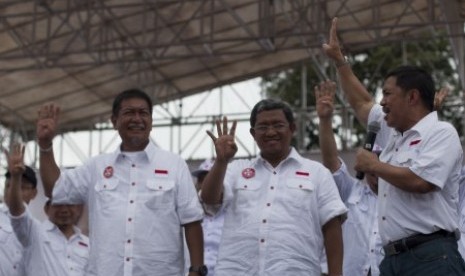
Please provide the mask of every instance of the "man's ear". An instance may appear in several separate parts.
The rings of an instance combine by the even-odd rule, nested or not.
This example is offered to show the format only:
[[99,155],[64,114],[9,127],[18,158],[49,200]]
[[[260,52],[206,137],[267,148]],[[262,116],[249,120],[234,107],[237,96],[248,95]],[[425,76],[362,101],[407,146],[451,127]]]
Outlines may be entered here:
[[116,130],[117,128],[117,117],[114,115],[112,115],[111,118],[110,118],[114,129]]
[[292,133],[294,133],[296,130],[296,126],[295,121],[293,124],[292,122],[289,126]]
[[249,132],[255,139],[255,129],[254,128],[250,128],[249,131]]
[[421,100],[420,92],[416,89],[412,89],[407,92],[408,94],[408,103],[411,104],[409,105],[416,104]]

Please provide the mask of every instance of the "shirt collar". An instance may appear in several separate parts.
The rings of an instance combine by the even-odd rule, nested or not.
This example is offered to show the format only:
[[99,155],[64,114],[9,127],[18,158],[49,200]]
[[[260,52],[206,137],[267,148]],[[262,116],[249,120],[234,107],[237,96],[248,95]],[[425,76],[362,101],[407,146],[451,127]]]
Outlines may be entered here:
[[[145,154],[145,158],[147,158],[147,161],[152,161],[153,157],[154,158],[157,148],[150,140],[148,144],[146,147],[143,151]],[[113,162],[116,163],[117,161],[122,159],[124,154],[121,150],[121,144],[113,153]]]
[[[43,223],[46,230],[47,231],[49,232],[54,231],[61,231],[57,226],[48,219],[45,219]],[[82,234],[81,230],[76,226],[73,225],[74,234],[72,234],[80,237]]]
[[[284,162],[288,162],[288,160],[293,160],[299,163],[300,165],[303,161],[303,157],[296,151],[294,147],[291,147],[291,149],[288,155],[285,159],[280,162],[280,164],[283,164]],[[252,165],[254,166],[260,162],[262,163],[269,162],[260,155],[258,155],[256,159],[252,161]]]
[[[416,132],[420,134],[423,133],[427,132],[431,127],[431,125],[434,125],[439,119],[436,111],[432,111],[434,112],[431,112],[425,116],[420,120],[412,127],[408,130],[403,133],[405,134],[411,132]],[[396,129],[395,134],[396,136],[401,134],[399,133]]]

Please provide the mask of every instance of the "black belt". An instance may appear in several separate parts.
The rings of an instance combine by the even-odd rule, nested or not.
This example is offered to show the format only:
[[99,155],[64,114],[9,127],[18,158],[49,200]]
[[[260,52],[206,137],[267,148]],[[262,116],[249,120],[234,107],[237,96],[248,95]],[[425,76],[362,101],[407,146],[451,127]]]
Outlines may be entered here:
[[405,238],[392,242],[384,246],[383,248],[386,256],[390,256],[405,252],[414,248],[417,246],[430,241],[441,238],[452,238],[457,239],[454,232],[449,232],[444,230],[440,230],[429,234],[418,234]]

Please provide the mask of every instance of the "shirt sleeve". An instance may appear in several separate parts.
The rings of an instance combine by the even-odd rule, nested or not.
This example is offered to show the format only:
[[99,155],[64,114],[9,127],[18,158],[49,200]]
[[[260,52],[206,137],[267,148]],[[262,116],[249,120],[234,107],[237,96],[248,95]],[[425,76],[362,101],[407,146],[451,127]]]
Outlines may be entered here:
[[[440,126],[435,130],[428,134],[427,137],[422,137],[418,153],[406,158],[411,158],[412,164],[409,168],[414,173],[426,181],[427,181],[442,189],[447,182],[458,182],[460,178],[460,170],[463,157],[463,153],[459,139],[455,129],[451,125],[439,122]],[[406,155],[414,153],[407,152]]]
[[29,211],[26,204],[26,211],[22,214],[18,216],[14,216],[10,214],[9,215],[11,222],[13,230],[18,240],[19,240],[23,247],[27,248],[31,246],[37,238],[39,234],[40,222],[33,218]]
[[340,158],[339,158],[341,162],[341,166],[340,167],[337,171],[333,173],[333,178],[338,189],[340,195],[343,202],[347,202],[348,198],[349,197],[356,182],[355,178],[351,176],[344,161]]
[[318,203],[319,205],[320,223],[323,226],[330,220],[335,217],[343,215],[345,216],[347,212],[347,209],[345,205],[342,201],[337,188],[334,180],[330,172],[325,168],[321,167],[320,172],[318,176],[319,186],[317,191]]
[[204,213],[197,193],[195,187],[194,183],[187,165],[182,159],[179,159],[178,165],[179,169],[176,181],[178,191],[177,196],[177,210],[180,221],[182,225],[196,221],[199,221],[203,219]]
[[92,179],[94,166],[93,163],[93,159],[91,159],[83,165],[72,169],[61,170],[60,175],[54,187],[52,196],[54,203],[69,204],[81,204],[86,202],[88,197],[88,188],[91,182],[93,183]]

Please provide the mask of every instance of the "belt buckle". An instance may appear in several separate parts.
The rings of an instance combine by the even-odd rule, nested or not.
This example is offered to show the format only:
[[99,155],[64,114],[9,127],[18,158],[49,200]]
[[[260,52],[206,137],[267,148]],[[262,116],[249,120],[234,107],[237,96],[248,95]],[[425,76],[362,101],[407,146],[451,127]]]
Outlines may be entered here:
[[392,244],[389,244],[385,246],[384,247],[385,254],[388,256],[396,255],[400,253],[401,253],[401,251],[397,249],[396,244],[394,243],[390,243]]

